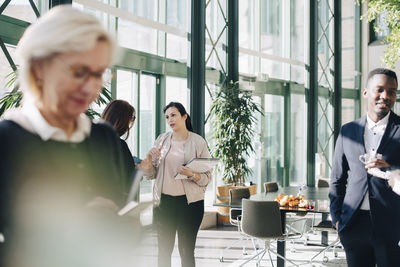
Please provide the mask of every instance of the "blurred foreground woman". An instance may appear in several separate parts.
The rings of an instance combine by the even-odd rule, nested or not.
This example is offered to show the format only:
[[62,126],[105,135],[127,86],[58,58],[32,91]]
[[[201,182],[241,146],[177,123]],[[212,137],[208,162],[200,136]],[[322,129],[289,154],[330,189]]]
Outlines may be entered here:
[[98,96],[103,84],[103,75],[113,59],[115,52],[115,43],[95,17],[71,7],[61,6],[52,9],[26,30],[17,47],[17,55],[20,59],[20,83],[24,95],[22,108],[8,111],[0,125],[0,231],[4,237],[4,242],[0,244],[0,266],[14,267],[75,266],[131,266],[125,257],[135,234],[131,228],[122,226],[130,223],[124,223],[114,215],[122,204],[123,182],[127,179],[124,174],[120,140],[110,125],[92,123],[85,113],[89,106]]

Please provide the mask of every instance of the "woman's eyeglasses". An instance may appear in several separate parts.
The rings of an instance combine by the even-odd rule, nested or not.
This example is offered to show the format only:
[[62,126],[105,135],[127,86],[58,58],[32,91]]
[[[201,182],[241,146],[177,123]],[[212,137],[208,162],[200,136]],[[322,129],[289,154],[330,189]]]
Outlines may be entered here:
[[103,85],[111,82],[112,74],[111,75],[111,70],[107,69],[105,71],[99,72],[92,72],[88,67],[82,66],[72,66],[65,62],[57,56],[53,58],[57,58],[58,62],[62,63],[68,72],[71,77],[72,78],[77,82],[81,84],[86,83],[84,82],[88,81],[89,77],[93,77],[97,83]]

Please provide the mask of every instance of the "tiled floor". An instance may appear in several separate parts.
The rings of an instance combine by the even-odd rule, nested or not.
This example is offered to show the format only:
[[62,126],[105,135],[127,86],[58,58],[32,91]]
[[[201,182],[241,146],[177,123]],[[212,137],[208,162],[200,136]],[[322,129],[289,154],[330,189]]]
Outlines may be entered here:
[[[231,242],[240,237],[233,227],[223,227],[223,228],[208,230],[201,230],[198,235],[195,254],[197,267],[222,266],[239,266],[244,262],[243,257],[249,257],[253,252],[251,240],[244,243],[247,249],[248,255],[246,256],[242,254],[242,250],[241,243],[229,250],[224,255],[224,262],[220,262],[221,252]],[[326,255],[330,260],[324,264],[322,254],[316,258],[312,265],[309,260],[324,247],[314,244],[320,244],[320,235],[316,234],[310,234],[308,243],[313,245],[309,245],[305,246],[301,240],[295,243],[286,242],[286,255],[289,259],[294,260],[296,264],[303,266],[347,266],[343,250],[339,249],[336,258],[331,249]],[[135,266],[157,266],[157,254],[156,237],[155,233],[151,232],[143,243],[141,249],[136,252],[142,256],[135,259]],[[172,266],[181,266],[178,249],[176,243],[172,258]],[[261,262],[261,266],[272,266],[267,253]],[[334,241],[336,237],[333,235],[329,235],[329,242]],[[255,261],[252,261],[244,266],[256,266]],[[276,257],[272,255],[275,267],[276,265]],[[276,250],[276,242],[271,244]],[[262,248],[262,242],[258,243]],[[285,266],[292,266],[290,263]]]

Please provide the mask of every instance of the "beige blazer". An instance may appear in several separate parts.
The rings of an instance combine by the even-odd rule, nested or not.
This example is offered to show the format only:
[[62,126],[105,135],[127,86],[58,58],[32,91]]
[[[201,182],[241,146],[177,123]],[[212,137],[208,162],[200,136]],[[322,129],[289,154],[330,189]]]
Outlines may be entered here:
[[[185,163],[194,158],[209,158],[210,154],[205,140],[199,135],[190,131],[188,138],[184,144],[184,161]],[[200,173],[200,178],[197,182],[193,180],[182,180],[188,203],[197,202],[195,201],[203,200],[207,185],[211,182],[211,170],[204,173]],[[158,167],[153,167],[149,170],[145,172],[145,177],[148,179],[155,179],[153,190],[154,206],[159,206],[164,176],[165,154],[163,156]],[[156,140],[154,144],[155,147],[159,147],[163,146],[166,152],[168,154],[171,146],[172,131],[160,135]]]

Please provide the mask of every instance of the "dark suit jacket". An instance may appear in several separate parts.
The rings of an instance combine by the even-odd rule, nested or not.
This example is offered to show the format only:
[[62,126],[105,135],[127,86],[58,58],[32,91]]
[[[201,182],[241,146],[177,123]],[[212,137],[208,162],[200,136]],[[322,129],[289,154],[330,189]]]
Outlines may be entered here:
[[[367,189],[369,192],[369,199],[374,231],[377,237],[385,240],[390,239],[397,242],[400,240],[400,196],[394,193],[386,180],[380,179],[372,176],[368,174],[363,163],[359,160],[359,156],[366,153],[364,143],[364,131],[366,123],[366,116],[357,120],[343,125],[336,143],[329,196],[331,201],[330,207],[333,225],[339,220],[339,232],[346,228],[351,223],[354,213],[360,206]],[[389,117],[389,121],[377,152],[383,155],[383,159],[391,165],[390,169],[400,169],[400,117],[392,112]]]

